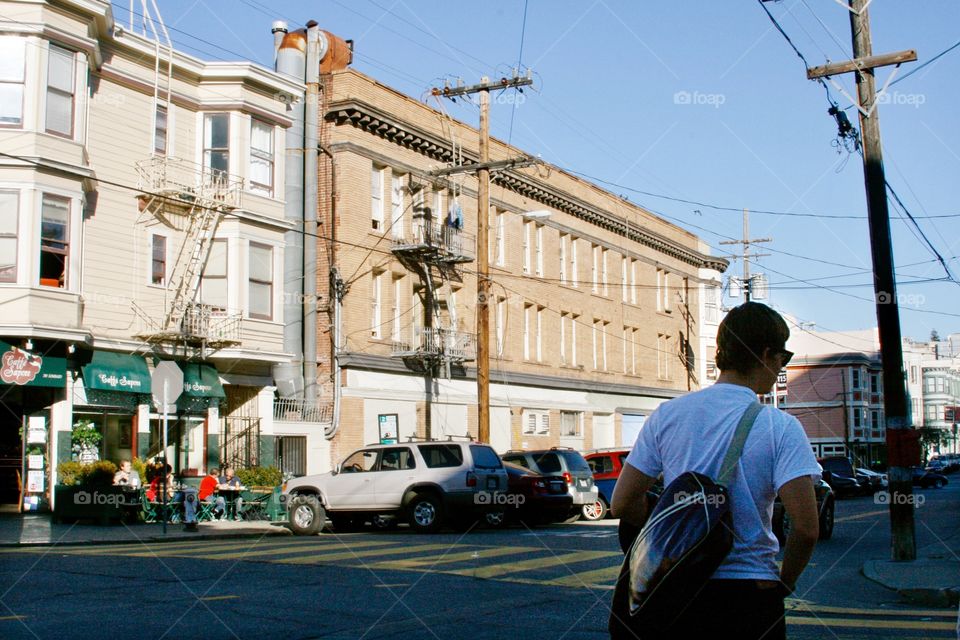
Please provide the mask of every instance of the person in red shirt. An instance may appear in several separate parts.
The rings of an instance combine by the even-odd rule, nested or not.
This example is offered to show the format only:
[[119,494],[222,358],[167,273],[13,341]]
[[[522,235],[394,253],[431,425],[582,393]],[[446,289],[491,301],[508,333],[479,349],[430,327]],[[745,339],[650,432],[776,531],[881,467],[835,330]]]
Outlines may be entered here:
[[215,503],[215,507],[213,513],[215,518],[222,518],[225,512],[225,503],[223,498],[215,495],[217,489],[219,484],[219,468],[213,467],[208,470],[208,474],[204,477],[200,484],[198,496],[199,500],[209,503]]

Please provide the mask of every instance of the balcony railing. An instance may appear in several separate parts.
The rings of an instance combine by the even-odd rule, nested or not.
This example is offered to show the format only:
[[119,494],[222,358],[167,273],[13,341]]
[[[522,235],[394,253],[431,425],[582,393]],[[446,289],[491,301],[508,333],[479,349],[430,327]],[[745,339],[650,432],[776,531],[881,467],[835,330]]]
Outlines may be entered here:
[[475,236],[464,232],[463,230],[445,223],[439,223],[421,218],[406,221],[392,229],[393,248],[394,252],[409,252],[432,253],[437,260],[455,262],[468,262],[474,259]]
[[181,326],[182,333],[189,338],[212,343],[224,343],[241,342],[242,313],[229,311],[209,305],[197,303],[190,303],[185,310]]
[[307,422],[316,423],[331,423],[332,407],[328,404],[318,404],[314,402],[296,398],[276,398],[274,402],[274,420],[303,423]]
[[392,344],[392,355],[398,357],[442,357],[455,361],[466,361],[475,359],[475,334],[445,329],[422,328],[416,330],[412,341],[394,340]]
[[212,208],[237,208],[241,206],[241,196],[243,184],[243,178],[178,157],[154,156],[148,159],[137,162],[138,186],[141,191],[178,200],[189,206],[194,205]]

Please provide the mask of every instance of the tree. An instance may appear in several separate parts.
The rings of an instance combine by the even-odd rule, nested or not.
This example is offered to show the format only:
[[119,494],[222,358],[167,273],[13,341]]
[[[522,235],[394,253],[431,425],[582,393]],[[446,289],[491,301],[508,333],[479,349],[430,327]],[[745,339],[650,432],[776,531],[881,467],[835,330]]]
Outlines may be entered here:
[[940,340],[939,334],[937,330],[936,329],[932,329],[930,335],[930,341],[933,342],[939,342]]
[[937,427],[927,426],[922,426],[918,428],[919,436],[919,441],[925,457],[928,452],[948,445],[950,437],[948,431]]

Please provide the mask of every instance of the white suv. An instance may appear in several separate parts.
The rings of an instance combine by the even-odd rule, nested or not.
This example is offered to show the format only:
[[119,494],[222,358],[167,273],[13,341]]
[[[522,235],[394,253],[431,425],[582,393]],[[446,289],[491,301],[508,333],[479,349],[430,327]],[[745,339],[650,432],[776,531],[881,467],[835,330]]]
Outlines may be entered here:
[[413,441],[407,443],[369,445],[351,454],[332,472],[293,479],[284,484],[282,497],[287,503],[290,527],[295,534],[310,535],[319,532],[328,517],[336,529],[346,529],[365,517],[394,516],[405,520],[418,532],[436,532],[448,518],[478,517],[491,508],[488,495],[507,490],[507,475],[499,457],[488,445],[472,442],[446,441]]

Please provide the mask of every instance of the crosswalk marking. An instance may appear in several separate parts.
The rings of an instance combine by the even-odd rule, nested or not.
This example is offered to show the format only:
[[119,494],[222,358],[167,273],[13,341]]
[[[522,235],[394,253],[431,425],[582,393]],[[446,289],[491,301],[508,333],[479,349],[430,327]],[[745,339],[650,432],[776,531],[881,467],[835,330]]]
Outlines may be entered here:
[[956,627],[956,622],[945,622],[902,620],[891,620],[887,619],[881,620],[834,618],[819,618],[792,616],[786,616],[787,625],[837,627],[856,628],[901,629],[908,629],[932,631],[953,631]]
[[401,569],[430,568],[436,565],[467,561],[475,559],[479,562],[483,562],[487,558],[524,553],[537,550],[540,548],[506,547],[500,548],[479,548],[469,551],[432,556],[417,557],[408,559],[392,560],[369,564],[369,568],[380,569]]
[[816,613],[883,616],[918,617],[942,617],[956,619],[957,615],[952,609],[930,610],[904,609],[874,609],[839,607],[820,605],[809,603],[796,603],[792,605],[788,601],[786,609],[800,614],[808,611]]
[[394,548],[386,549],[381,548],[356,551],[347,551],[332,553],[322,553],[299,557],[278,559],[272,562],[283,564],[316,564],[384,555],[395,555],[425,551],[431,551],[449,548],[451,544],[432,544],[405,546],[398,545]]
[[[276,546],[265,549],[258,548],[240,552],[206,555],[191,556],[201,559],[228,560],[253,558],[274,555],[281,555],[293,553],[300,551],[311,553],[320,550],[334,548],[341,548],[341,545],[323,545],[309,546],[302,544],[296,545]],[[391,541],[351,541],[350,545],[342,544],[342,549],[353,549],[357,548],[396,545]]]
[[576,573],[551,580],[545,581],[544,584],[555,586],[580,587],[590,587],[596,585],[614,585],[621,569],[620,563],[616,565],[605,567],[598,569]]
[[601,558],[622,555],[618,552],[596,551],[578,551],[567,553],[557,554],[520,561],[503,563],[475,568],[464,569],[442,572],[457,575],[467,575],[482,578],[491,578],[522,571],[540,569]]

